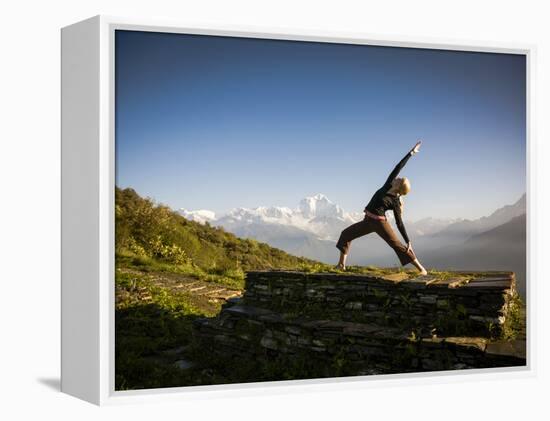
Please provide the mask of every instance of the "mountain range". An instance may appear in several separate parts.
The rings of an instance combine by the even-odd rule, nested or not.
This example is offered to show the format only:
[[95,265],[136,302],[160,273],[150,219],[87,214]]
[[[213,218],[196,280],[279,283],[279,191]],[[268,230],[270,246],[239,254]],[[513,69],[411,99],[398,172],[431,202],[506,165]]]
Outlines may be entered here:
[[[319,239],[336,241],[341,231],[349,225],[364,218],[363,212],[345,212],[339,205],[335,204],[322,194],[318,194],[301,200],[296,208],[292,209],[288,207],[278,207],[236,208],[218,217],[213,211],[205,210],[193,210],[179,209],[179,213],[188,219],[201,223],[209,222],[210,224],[223,227],[231,232],[245,230],[254,238],[255,234],[254,227],[260,232],[264,231],[263,227],[267,226],[277,231],[273,225],[288,227],[290,232],[295,232],[292,228],[312,234]],[[461,219],[441,219],[428,217],[415,222],[407,221],[407,229],[413,234],[419,236],[435,234],[452,225],[462,223],[467,224],[472,221]],[[391,212],[387,216],[392,219]]]

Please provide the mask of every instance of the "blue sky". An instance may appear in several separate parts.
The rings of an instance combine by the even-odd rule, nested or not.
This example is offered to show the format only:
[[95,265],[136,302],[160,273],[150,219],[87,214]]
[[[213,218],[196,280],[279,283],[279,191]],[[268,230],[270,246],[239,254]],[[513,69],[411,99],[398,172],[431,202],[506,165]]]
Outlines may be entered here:
[[420,139],[424,140],[421,152],[410,160],[402,174],[410,178],[413,189],[406,199],[405,215],[410,221],[426,217],[481,217],[501,206],[515,202],[526,191],[526,93],[524,56],[399,48],[122,31],[116,33],[116,183],[175,208],[206,209],[222,212],[232,208],[276,205],[294,207],[302,197],[322,192],[347,211],[361,211],[396,163]]

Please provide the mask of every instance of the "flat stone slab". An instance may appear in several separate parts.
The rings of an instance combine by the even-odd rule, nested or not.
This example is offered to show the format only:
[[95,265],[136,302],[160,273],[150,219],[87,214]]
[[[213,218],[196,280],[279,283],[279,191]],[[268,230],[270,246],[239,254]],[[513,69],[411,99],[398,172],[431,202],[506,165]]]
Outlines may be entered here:
[[419,288],[429,287],[454,289],[463,287],[504,289],[511,287],[515,280],[513,272],[503,272],[489,271],[485,272],[459,271],[452,272],[453,276],[443,278],[437,274],[414,276],[406,272],[399,272],[381,275],[377,274],[345,273],[310,273],[294,271],[274,270],[266,271],[251,271],[246,273],[247,287],[260,289],[264,287],[262,281],[267,280],[276,282],[295,281],[301,281],[311,286],[324,284],[326,286],[327,282],[336,287],[340,284],[352,283],[387,286]]
[[267,309],[252,306],[240,305],[235,305],[225,309],[224,312],[240,316],[249,317],[258,317],[268,315],[272,315],[274,312]]
[[492,280],[484,279],[473,279],[464,287],[469,288],[476,288],[499,289],[507,289],[512,288],[513,281],[510,279],[490,279]]
[[449,288],[458,288],[463,286],[470,282],[470,279],[465,277],[450,277],[452,278],[442,279],[438,279],[433,283],[429,284],[436,287]]
[[429,284],[434,283],[437,279],[435,276],[431,275],[422,275],[424,276],[419,276],[406,279],[399,283],[400,286],[407,286],[424,288],[428,286]]
[[485,351],[488,343],[488,339],[484,338],[474,337],[448,337],[444,338],[445,343],[450,343],[459,346],[463,346],[476,348],[481,351]]
[[182,370],[186,370],[194,367],[195,365],[196,364],[190,361],[186,360],[181,359],[183,360],[179,360],[175,361],[174,365],[178,368]]
[[381,277],[382,279],[396,282],[400,282],[408,279],[410,275],[405,272],[399,272],[397,273],[388,275],[384,275]]
[[526,358],[526,340],[513,340],[511,341],[501,341],[488,344],[486,350],[487,354],[497,355],[502,356],[509,356],[513,357]]

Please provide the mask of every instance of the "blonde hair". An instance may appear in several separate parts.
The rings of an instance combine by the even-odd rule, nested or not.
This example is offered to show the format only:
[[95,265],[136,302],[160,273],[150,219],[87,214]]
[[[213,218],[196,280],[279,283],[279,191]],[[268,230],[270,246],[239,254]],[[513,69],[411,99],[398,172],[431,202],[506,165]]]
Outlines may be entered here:
[[409,193],[411,189],[411,185],[409,180],[405,177],[401,178],[399,183],[397,187],[397,192],[401,195],[405,195]]

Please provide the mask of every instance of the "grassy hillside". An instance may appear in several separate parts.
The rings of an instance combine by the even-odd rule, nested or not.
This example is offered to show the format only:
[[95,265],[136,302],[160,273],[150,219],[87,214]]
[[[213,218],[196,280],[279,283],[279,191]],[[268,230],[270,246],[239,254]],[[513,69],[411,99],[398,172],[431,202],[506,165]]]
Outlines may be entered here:
[[312,260],[296,257],[277,249],[251,239],[241,239],[219,228],[190,221],[167,207],[141,197],[132,189],[116,189],[116,261],[119,268],[134,268],[147,272],[157,271],[181,273],[203,279],[208,279],[240,287],[244,271],[275,268],[302,268],[316,264]]

